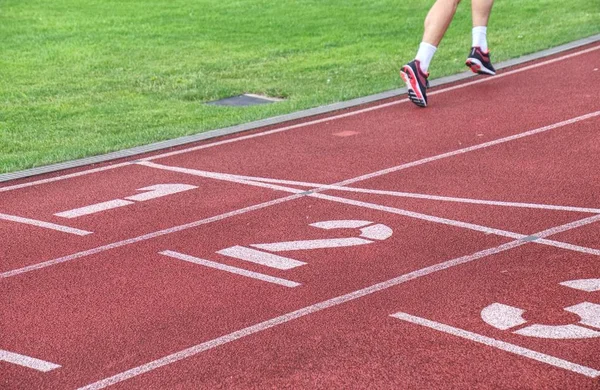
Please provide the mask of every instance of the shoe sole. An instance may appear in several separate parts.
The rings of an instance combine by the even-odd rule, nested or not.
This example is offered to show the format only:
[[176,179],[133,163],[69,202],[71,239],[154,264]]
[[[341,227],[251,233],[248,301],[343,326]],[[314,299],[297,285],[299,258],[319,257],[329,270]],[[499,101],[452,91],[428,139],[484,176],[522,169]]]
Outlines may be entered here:
[[497,74],[493,71],[485,67],[478,59],[474,58],[468,58],[465,63],[471,70],[473,73],[480,74],[494,75]]
[[407,87],[408,91],[408,96],[411,101],[416,105],[420,107],[426,107],[428,103],[424,100],[422,92],[415,75],[412,69],[408,66],[404,66],[400,71],[400,75]]

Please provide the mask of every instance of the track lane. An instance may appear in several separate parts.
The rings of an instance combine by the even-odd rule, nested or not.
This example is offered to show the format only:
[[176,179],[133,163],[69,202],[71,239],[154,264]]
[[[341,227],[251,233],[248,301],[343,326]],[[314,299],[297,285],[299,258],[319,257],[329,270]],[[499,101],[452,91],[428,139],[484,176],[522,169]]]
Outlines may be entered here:
[[[80,386],[231,331],[309,304],[442,261],[506,242],[500,238],[360,208],[303,198],[206,226],[192,227],[188,230],[115,249],[17,278],[0,281],[9,293],[3,296],[9,315],[1,319],[0,328],[8,336],[0,347],[61,363],[62,368],[43,375],[1,363],[0,382],[18,386],[46,388]],[[435,108],[427,112],[408,111],[396,104],[337,119],[326,120],[292,131],[224,143],[218,148],[201,148],[195,153],[177,155],[159,160],[207,170],[221,158],[218,171],[329,183],[511,135],[600,110],[586,66],[598,62],[598,51],[593,51],[526,71],[525,81],[515,74],[438,94]],[[297,332],[321,334],[316,340],[325,340],[324,329],[338,329],[342,319],[316,327],[309,316],[272,331],[253,336],[124,383],[124,387],[163,383],[185,387],[220,379],[226,383],[257,387],[279,383],[306,384],[313,380],[334,384],[360,383],[366,377],[374,383],[410,384],[424,375],[449,369],[448,374],[428,377],[432,384],[467,384],[514,385],[519,372],[529,386],[576,383],[583,388],[594,382],[585,382],[549,367],[526,363],[450,337],[413,329],[403,334],[407,343],[403,362],[429,361],[426,371],[415,370],[417,376],[401,370],[402,377],[380,375],[389,362],[367,359],[384,355],[366,353],[361,366],[325,364],[334,374],[331,382],[319,370],[314,378],[307,370],[292,372],[281,366],[280,375],[263,375],[262,379],[242,365],[225,365],[222,370],[193,363],[221,353],[237,361],[255,361],[249,368],[277,364],[277,356],[286,356],[287,362],[304,355],[309,368],[321,358],[358,349],[353,334],[361,335],[361,329],[331,333],[344,350],[315,356],[295,348]],[[289,271],[289,278],[303,283],[303,288],[282,294],[273,286],[257,288],[257,280],[241,280],[187,263],[171,263],[157,251],[174,250],[206,258],[224,246],[313,238],[322,238],[307,226],[323,217],[334,218],[346,218],[385,222],[396,229],[398,221],[403,240],[356,247],[340,258],[322,250],[301,256],[309,264]],[[498,214],[483,216],[483,209],[471,209],[477,220],[498,221],[510,231],[525,225],[529,231],[585,216],[573,213],[534,213],[508,218]],[[188,221],[196,215],[178,209],[180,204],[203,206],[202,200],[182,192],[175,207],[137,205],[149,215],[148,226],[172,226],[173,217]],[[215,186],[211,211],[218,211],[222,200],[232,202],[228,206],[247,207],[249,200],[272,199],[273,192],[260,188],[249,199],[247,186],[231,186],[228,195],[218,191],[222,184],[208,179],[205,186]],[[368,331],[378,333],[377,326],[396,329],[403,324],[388,315],[411,307],[401,307],[371,318],[363,300],[348,304],[360,306],[352,323],[373,319]],[[529,87],[548,84],[567,63],[580,68],[572,85],[563,88],[561,97]],[[423,348],[422,343],[430,337],[430,347],[442,340],[449,349],[459,348],[460,364],[453,365],[447,355],[436,361],[435,348]],[[487,132],[483,134],[461,125],[471,118],[461,107],[482,110],[492,107],[486,121],[474,123]],[[580,187],[571,195],[558,194],[539,202],[563,201],[586,207],[593,207]],[[113,232],[116,240],[124,233],[142,233],[134,222],[147,216],[134,213]],[[272,342],[260,359],[244,346],[267,335]],[[0,198],[18,205],[20,196],[27,197],[34,186],[0,192]],[[592,343],[565,357],[595,364]],[[421,169],[415,166],[398,176],[390,174],[378,189],[390,183],[404,191],[404,176]],[[584,155],[599,144],[591,132],[586,144],[567,143]],[[31,205],[31,217],[56,213],[49,203]],[[106,237],[117,219],[91,217]],[[518,242],[538,254],[549,253],[554,259],[561,250]],[[108,186],[112,183],[90,177],[89,201],[97,202],[95,186]],[[519,106],[526,114],[518,118],[514,99],[531,90],[532,99]],[[452,279],[460,294],[471,273],[458,272]],[[469,90],[490,98],[480,107],[471,105]],[[425,295],[408,292],[415,304],[415,314],[428,303],[418,300]],[[50,251],[68,245],[65,240],[46,239],[56,245],[37,248]],[[395,354],[394,346],[379,338],[382,354]],[[17,252],[31,243],[32,237],[24,235],[15,248]],[[180,383],[164,382],[167,372],[184,377]],[[482,364],[470,365],[463,356],[477,353]],[[30,198],[64,202],[66,197],[53,198],[40,193]],[[499,365],[509,372],[510,379],[493,376]],[[519,151],[521,157],[537,147],[533,141]],[[239,261],[217,256],[211,259],[238,266]],[[456,180],[450,175],[439,185],[453,188]],[[243,266],[257,272],[265,272],[262,266],[248,263]],[[423,171],[420,182],[430,184],[431,172]],[[289,347],[276,341],[282,333],[288,335]],[[488,174],[497,168],[490,163],[477,174]],[[447,210],[439,211],[468,216],[469,210]],[[506,159],[494,150],[488,158]],[[399,253],[406,256],[407,263],[395,261]],[[360,132],[346,137],[337,136],[350,130]],[[257,305],[238,306],[247,298]],[[443,163],[452,165],[459,157],[453,156]],[[334,318],[346,308],[330,310]],[[120,167],[137,173],[142,167]],[[360,145],[359,157],[349,153]],[[588,226],[579,228],[594,232],[595,225]],[[157,173],[150,170],[144,174],[154,178]],[[442,322],[450,319],[441,316],[434,318]],[[440,123],[439,118],[450,118],[449,122]],[[459,371],[464,363],[471,369]],[[515,269],[528,269],[521,263]],[[442,129],[432,134],[431,127]]]

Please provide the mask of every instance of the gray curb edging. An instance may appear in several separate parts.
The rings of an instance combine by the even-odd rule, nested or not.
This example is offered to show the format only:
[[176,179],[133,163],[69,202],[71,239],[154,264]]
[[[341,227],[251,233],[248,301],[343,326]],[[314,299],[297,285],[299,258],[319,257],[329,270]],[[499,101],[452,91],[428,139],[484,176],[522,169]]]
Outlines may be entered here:
[[[235,134],[267,126],[275,125],[290,121],[346,109],[403,95],[407,93],[406,87],[392,90],[347,101],[336,103],[242,124],[159,142],[96,156],[49,165],[0,175],[0,182],[29,177],[94,164],[161,150],[218,137]],[[501,69],[521,64],[560,53],[600,41],[600,33],[589,37],[531,54],[499,63],[496,68]],[[470,72],[466,72],[441,78],[431,81],[431,86],[438,86],[463,80],[476,76]]]

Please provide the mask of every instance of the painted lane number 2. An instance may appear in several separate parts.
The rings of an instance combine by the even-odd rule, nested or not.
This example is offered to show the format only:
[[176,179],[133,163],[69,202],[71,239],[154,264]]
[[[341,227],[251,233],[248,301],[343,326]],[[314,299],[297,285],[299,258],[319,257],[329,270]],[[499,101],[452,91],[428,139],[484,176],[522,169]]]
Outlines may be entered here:
[[291,241],[256,244],[250,244],[251,248],[239,246],[235,246],[218,251],[219,254],[280,269],[290,269],[306,264],[297,260],[273,254],[267,252],[281,252],[290,251],[345,247],[363,245],[387,239],[392,235],[392,229],[382,224],[373,224],[373,222],[360,220],[335,220],[314,223],[309,226],[327,230],[336,229],[360,229],[360,233],[359,237],[336,238],[324,239]]
[[[484,308],[481,313],[482,319],[490,325],[498,329],[505,330],[513,329],[521,326],[526,325],[513,331],[513,333],[530,337],[553,339],[576,339],[600,337],[600,304],[584,302],[571,306],[563,309],[579,316],[580,320],[578,324],[558,325],[532,324],[527,325],[527,322],[523,317],[525,310],[515,307],[499,303],[494,303]],[[583,279],[579,280],[566,281],[560,284],[566,287],[589,292],[600,291],[600,279]]]
[[[392,229],[385,225],[362,220],[335,220],[313,223],[308,226],[326,230],[337,229],[359,229],[360,233],[358,237],[352,237],[305,240],[252,244],[247,247],[237,245],[215,252],[225,256],[281,270],[287,270],[304,265],[305,262],[275,254],[277,252],[334,248],[357,246],[369,244],[389,238],[393,233]],[[230,266],[172,251],[164,251],[159,254],[221,270],[290,287],[295,287],[301,285],[298,283]]]

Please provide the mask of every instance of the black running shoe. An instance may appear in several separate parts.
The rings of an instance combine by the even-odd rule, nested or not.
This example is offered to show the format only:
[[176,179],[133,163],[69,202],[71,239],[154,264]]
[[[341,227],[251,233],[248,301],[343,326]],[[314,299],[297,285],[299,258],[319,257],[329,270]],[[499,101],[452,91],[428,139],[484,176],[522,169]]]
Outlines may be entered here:
[[426,89],[429,88],[429,84],[428,80],[429,74],[422,71],[418,60],[413,60],[401,68],[400,75],[406,84],[408,91],[408,96],[411,101],[418,106],[423,107],[427,107],[427,102]]
[[485,53],[478,47],[472,47],[469,55],[467,59],[465,64],[470,68],[472,72],[479,74],[495,75],[496,72],[490,61],[490,54],[489,50]]

